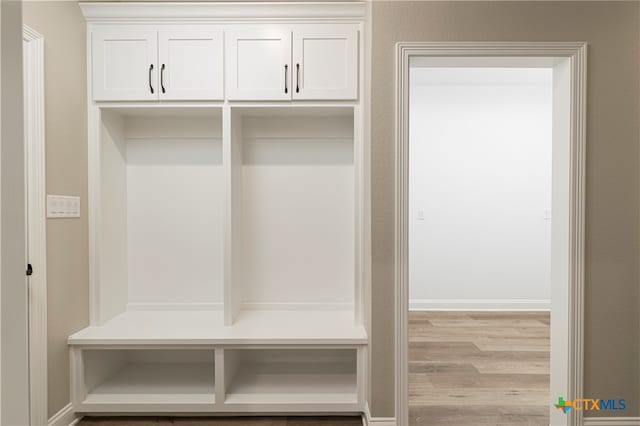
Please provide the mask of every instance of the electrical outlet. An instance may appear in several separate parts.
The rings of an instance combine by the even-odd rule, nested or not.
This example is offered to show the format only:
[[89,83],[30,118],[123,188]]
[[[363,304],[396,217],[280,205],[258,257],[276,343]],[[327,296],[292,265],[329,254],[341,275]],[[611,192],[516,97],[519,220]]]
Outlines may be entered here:
[[74,196],[47,195],[47,218],[80,218],[80,197]]

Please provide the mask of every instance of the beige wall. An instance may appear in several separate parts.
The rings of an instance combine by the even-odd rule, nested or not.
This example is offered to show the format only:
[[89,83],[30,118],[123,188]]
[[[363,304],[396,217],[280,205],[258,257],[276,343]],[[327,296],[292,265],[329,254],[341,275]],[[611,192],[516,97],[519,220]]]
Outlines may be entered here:
[[585,397],[624,397],[628,402],[628,410],[617,415],[640,415],[639,364],[639,226],[639,92],[640,4],[633,2],[392,2],[376,1],[373,5],[372,104],[372,220],[373,224],[372,355],[372,386],[371,405],[373,416],[393,416],[394,346],[394,263],[394,63],[395,43],[401,41],[583,41],[589,42],[588,65],[587,186],[586,191],[586,258]]
[[45,94],[47,194],[80,195],[82,207],[80,219],[52,219],[47,220],[48,350],[48,411],[50,417],[69,403],[69,366],[66,339],[70,334],[88,325],[88,246],[87,203],[87,161],[86,48],[85,23],[77,3],[73,1],[53,2],[24,2],[24,23],[43,35],[45,40]]
[[0,348],[1,369],[1,409],[0,424],[7,425],[28,423],[28,399],[27,284],[25,274],[26,259],[25,252],[25,224],[24,181],[23,93],[22,86],[22,17],[20,0],[1,0],[0,5],[1,22],[0,27],[1,46],[0,51],[0,72],[1,112],[0,116],[1,198],[1,285],[0,289],[2,324]]
[[[629,2],[385,2],[377,1],[373,3],[372,186],[373,259],[372,320],[372,392],[370,404],[374,416],[393,416],[394,292],[393,284],[394,114],[394,48],[397,41],[511,40],[585,41],[589,43],[586,267],[585,395],[593,397],[625,397],[629,401],[639,401],[640,358],[639,267],[640,150],[639,138],[640,4]],[[49,415],[55,413],[68,402],[68,368],[66,336],[88,324],[87,180],[85,50],[84,22],[76,2],[27,2],[24,6],[24,22],[43,34],[46,48],[47,193],[79,194],[83,201],[82,219],[48,220],[49,352]],[[638,404],[630,403],[626,415],[640,415]]]

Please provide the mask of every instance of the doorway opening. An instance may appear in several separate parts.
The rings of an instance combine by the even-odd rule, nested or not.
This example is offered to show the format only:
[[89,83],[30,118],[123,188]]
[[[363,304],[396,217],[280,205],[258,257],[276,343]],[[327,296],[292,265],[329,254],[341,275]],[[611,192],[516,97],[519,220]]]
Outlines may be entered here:
[[568,400],[582,393],[582,300],[584,173],[584,93],[586,45],[579,43],[506,44],[402,43],[398,44],[397,227],[397,420],[400,425],[475,424],[511,423],[516,417],[528,424],[575,424],[580,413],[565,415],[551,404],[561,396]]

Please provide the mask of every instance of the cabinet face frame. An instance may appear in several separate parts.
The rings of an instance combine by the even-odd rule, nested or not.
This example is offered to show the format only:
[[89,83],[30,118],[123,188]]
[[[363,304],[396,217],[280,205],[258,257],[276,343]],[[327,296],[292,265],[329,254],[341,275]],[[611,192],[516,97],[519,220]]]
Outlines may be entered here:
[[[293,32],[293,54],[294,82],[293,99],[300,100],[342,100],[357,99],[358,87],[358,25],[340,24],[311,24],[309,25],[295,25]],[[331,63],[333,58],[329,56],[338,52],[338,46],[328,46],[337,42],[341,42],[344,49],[344,64]],[[315,51],[306,43],[327,43],[326,48]],[[313,77],[333,80],[335,81],[323,86],[321,81],[314,81]],[[344,81],[342,86],[332,84],[340,80]]]
[[[226,61],[225,74],[227,98],[231,100],[291,100],[292,92],[291,43],[292,38],[291,32],[286,26],[270,25],[252,25],[250,26],[233,26],[225,29],[225,49]],[[242,42],[252,42],[256,43],[263,42],[276,42],[277,46],[269,57],[255,58],[249,59],[244,51],[239,50]],[[266,66],[272,74],[267,81],[263,81],[263,86],[244,86],[245,73],[260,74],[265,71]],[[256,50],[259,46],[253,46]]]
[[[159,100],[224,100],[223,35],[222,27],[211,25],[164,25],[159,27],[158,34],[158,71],[160,75],[159,88]],[[179,59],[187,60],[187,64],[171,57],[171,40],[186,42],[207,42],[206,50],[196,47],[191,51],[191,55],[185,55]],[[190,87],[183,87],[175,83],[174,77],[176,69],[180,71],[197,70],[197,82],[201,85],[194,84]],[[181,81],[187,80],[186,75]]]
[[[89,80],[92,84],[93,101],[140,101],[157,100],[159,91],[157,62],[158,56],[157,44],[158,40],[158,31],[153,27],[138,25],[115,25],[95,25],[89,27],[90,47],[90,55],[88,59],[90,66]],[[132,57],[137,56],[133,45],[142,43],[145,57],[140,65],[124,59],[119,61],[117,67],[107,63],[107,46],[109,42],[123,44],[113,51],[123,57],[127,56],[127,49],[131,50],[128,55]],[[113,86],[109,87],[109,79],[113,77],[114,73],[117,80]],[[135,74],[135,82],[131,79]],[[132,45],[125,46],[126,42]]]

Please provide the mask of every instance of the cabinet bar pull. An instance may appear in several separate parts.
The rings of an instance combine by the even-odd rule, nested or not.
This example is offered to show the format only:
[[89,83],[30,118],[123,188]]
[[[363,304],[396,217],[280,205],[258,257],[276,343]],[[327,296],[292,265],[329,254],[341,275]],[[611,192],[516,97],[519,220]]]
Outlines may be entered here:
[[163,95],[166,91],[165,90],[163,79],[165,67],[165,64],[162,64],[161,67],[161,74],[160,76],[161,88]]
[[149,86],[151,94],[154,94],[154,91],[151,80],[151,74],[154,67],[153,64],[150,64],[149,70],[148,75],[149,73]]
[[296,93],[299,93],[299,88],[300,72],[299,74],[300,69],[300,65],[298,62],[296,65],[296,74],[297,72],[296,79]]
[[284,86],[284,93],[287,94],[288,92],[287,78],[288,66],[286,63],[284,66]]

